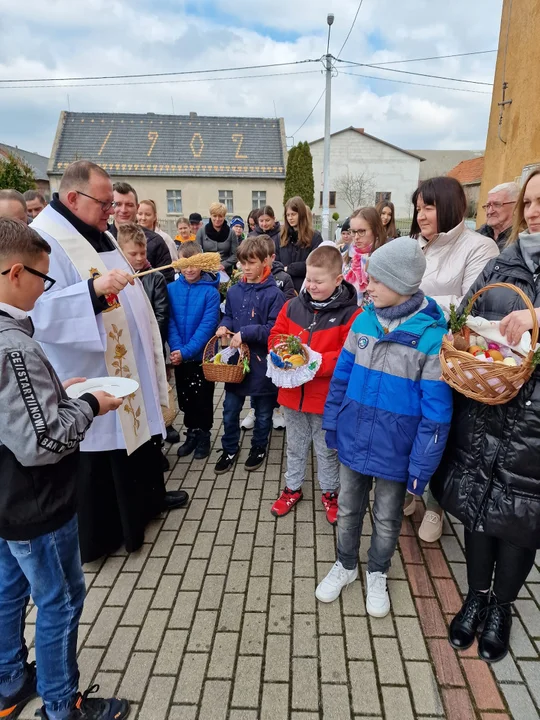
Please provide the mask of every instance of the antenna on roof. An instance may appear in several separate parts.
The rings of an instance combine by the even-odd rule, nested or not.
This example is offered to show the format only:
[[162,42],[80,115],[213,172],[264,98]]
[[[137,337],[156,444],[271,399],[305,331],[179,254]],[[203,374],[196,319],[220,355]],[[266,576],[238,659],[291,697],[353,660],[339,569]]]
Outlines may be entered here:
[[69,113],[71,111],[70,104],[70,97],[68,93],[67,95],[67,99],[68,109]]
[[274,109],[276,120],[278,116],[277,117],[277,112],[275,100],[273,100]]
[[172,113],[174,116],[175,112],[173,96],[171,96]]

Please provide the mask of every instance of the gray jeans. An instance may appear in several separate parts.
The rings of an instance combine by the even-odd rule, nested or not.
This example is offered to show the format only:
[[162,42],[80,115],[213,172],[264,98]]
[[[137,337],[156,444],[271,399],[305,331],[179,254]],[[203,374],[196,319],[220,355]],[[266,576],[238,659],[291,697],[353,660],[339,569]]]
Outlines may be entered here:
[[336,491],[339,486],[339,461],[336,451],[327,447],[325,439],[325,432],[322,428],[322,415],[298,412],[283,406],[287,437],[287,470],[285,476],[286,485],[290,490],[295,491],[300,489],[305,479],[306,468],[311,444],[313,442],[318,464],[317,473],[319,483],[323,493]]
[[[378,478],[375,481],[375,496],[373,508],[373,528],[368,556],[368,572],[378,572],[387,573],[390,567],[392,557],[395,551],[400,533],[403,515],[403,507],[407,484]],[[369,503],[369,497],[374,478],[359,473],[346,466],[340,465],[340,490],[338,506],[338,537],[337,548],[338,559],[346,569],[352,570],[357,566],[363,520]]]

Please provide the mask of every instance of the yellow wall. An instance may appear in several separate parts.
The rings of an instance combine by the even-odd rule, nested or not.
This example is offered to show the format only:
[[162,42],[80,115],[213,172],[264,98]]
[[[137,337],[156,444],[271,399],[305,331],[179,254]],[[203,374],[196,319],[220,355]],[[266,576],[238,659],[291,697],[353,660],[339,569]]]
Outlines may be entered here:
[[[504,0],[496,70],[485,158],[485,166],[480,195],[480,205],[485,202],[489,190],[500,183],[512,181],[522,174],[523,166],[540,162],[540,0]],[[498,138],[500,109],[498,103],[502,101],[502,88],[504,79],[508,84],[505,97],[513,102],[504,108],[500,134],[505,143]],[[479,208],[478,221],[484,222],[484,212]],[[507,33],[509,26],[508,47],[507,46]],[[506,55],[506,73],[504,71]]]

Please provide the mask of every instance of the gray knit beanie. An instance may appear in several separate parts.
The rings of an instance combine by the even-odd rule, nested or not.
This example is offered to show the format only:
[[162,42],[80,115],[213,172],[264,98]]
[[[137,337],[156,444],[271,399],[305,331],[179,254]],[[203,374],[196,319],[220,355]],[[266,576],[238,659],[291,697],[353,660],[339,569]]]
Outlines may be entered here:
[[426,259],[417,239],[406,237],[401,237],[388,242],[379,248],[370,256],[367,266],[368,274],[391,289],[401,295],[414,295],[419,289],[426,267]]

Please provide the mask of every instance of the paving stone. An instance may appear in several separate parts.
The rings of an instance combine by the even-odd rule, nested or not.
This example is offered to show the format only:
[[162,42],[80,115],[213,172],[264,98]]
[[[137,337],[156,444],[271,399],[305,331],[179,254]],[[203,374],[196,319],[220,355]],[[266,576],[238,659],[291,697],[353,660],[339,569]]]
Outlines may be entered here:
[[254,538],[253,534],[237,534],[234,544],[232,558],[234,560],[250,560],[253,546]]
[[231,710],[229,716],[229,720],[258,720],[258,716],[256,711],[244,710]]
[[428,662],[414,662],[408,661],[406,665],[409,681],[409,685],[412,692],[414,705],[417,713],[423,715],[439,716],[444,714],[442,702],[434,675],[431,667]]
[[275,527],[274,523],[267,522],[263,522],[258,524],[256,532],[255,541],[255,546],[272,547],[274,543]]
[[120,697],[124,697],[131,701],[138,702],[142,700],[147,685],[150,677],[151,671],[155,658],[155,654],[151,653],[143,653],[135,652],[131,657],[129,664],[125,673],[118,691]]
[[174,605],[181,579],[181,575],[163,575],[161,579],[158,587],[153,597],[151,605],[152,609],[171,609]]
[[131,598],[121,619],[121,625],[133,625],[138,626],[142,625],[150,603],[152,598],[153,592],[152,590],[135,590],[132,595]]
[[289,682],[290,643],[290,636],[282,635],[267,635],[266,642],[266,648],[265,671],[264,678],[265,682]]
[[296,656],[305,656],[318,657],[318,637],[316,623],[316,616],[307,614],[296,614],[294,617],[293,642],[293,654]]
[[372,651],[368,626],[367,619],[363,617],[346,617],[344,619],[347,656],[349,660],[367,660],[372,658]]
[[174,702],[179,703],[197,703],[200,697],[209,656],[207,654],[197,653],[195,654],[187,653],[184,658],[174,697]]
[[274,562],[293,562],[293,544],[290,537],[282,535],[276,537],[274,547]]
[[317,660],[314,658],[293,658],[293,665],[292,704],[292,708],[308,710],[318,710],[319,706],[319,691],[317,673]]
[[242,622],[242,616],[244,601],[244,596],[241,594],[225,594],[222,601],[221,610],[219,617],[218,627],[219,631],[231,631],[236,632],[240,630]]
[[195,720],[198,713],[199,708],[194,705],[190,706],[186,705],[173,705],[170,710],[168,720]]
[[289,697],[288,686],[281,684],[275,684],[265,683],[263,687],[263,693],[260,720],[288,720],[289,716]]
[[273,571],[273,547],[254,547],[250,571],[252,577],[260,576],[264,576],[266,577],[272,575]]
[[81,624],[89,624],[93,623],[98,615],[103,604],[109,592],[109,588],[91,588],[86,595],[85,601],[81,618]]
[[227,575],[226,585],[225,589],[227,593],[242,593],[246,592],[249,572],[249,562],[245,561],[231,561]]
[[206,573],[206,569],[208,562],[206,559],[190,559],[183,576],[183,580],[181,586],[182,590],[200,590],[203,584]]
[[314,529],[312,523],[297,523],[296,528],[296,547],[314,548]]
[[207,569],[207,574],[218,574],[220,575],[228,572],[229,563],[232,552],[232,546],[214,546]]
[[465,686],[465,681],[463,673],[459,664],[456,652],[450,645],[446,639],[430,639],[428,643],[433,661],[438,682],[442,685],[449,686]]
[[292,600],[290,596],[271,595],[269,609],[268,624],[269,632],[275,633],[288,634],[291,632],[292,623],[291,622],[291,606]]
[[453,536],[443,535],[440,540],[444,554],[448,562],[464,562],[464,553],[457,539]]
[[196,539],[191,555],[192,558],[201,559],[205,559],[211,556],[216,534],[215,533],[199,532]]
[[144,588],[149,588],[153,589],[157,587],[166,562],[166,558],[149,558],[146,563],[137,583],[137,588],[143,589]]
[[383,701],[386,720],[414,720],[414,717],[407,688],[385,686],[382,689]]
[[262,665],[262,657],[254,656],[239,656],[234,679],[234,689],[232,701],[232,706],[254,708],[258,708],[259,704],[259,693]]
[[150,681],[140,713],[141,718],[151,717],[154,720],[164,720],[168,717],[169,703],[174,687],[175,679],[171,677],[152,677]]
[[383,618],[375,618],[370,616],[369,620],[371,631],[374,636],[395,636],[396,633],[391,614],[390,614]]
[[341,594],[341,601],[344,615],[364,616],[366,615],[364,595],[360,581],[355,581],[348,586]]
[[160,645],[162,636],[168,621],[168,612],[163,610],[150,610],[147,615],[136,645],[136,649],[140,651],[157,651]]
[[190,556],[191,550],[190,546],[175,545],[170,555],[165,571],[165,573],[174,575],[183,573],[185,570]]
[[264,646],[264,641],[266,629],[266,615],[261,613],[245,613],[244,615],[240,649],[240,654],[263,654]]
[[344,647],[343,638],[338,636],[321,636],[319,640],[321,667],[321,682],[334,683],[338,682],[347,683],[347,676]]
[[223,594],[226,576],[214,575],[210,575],[205,578],[199,602],[198,609],[213,609],[218,610],[221,605],[221,599]]
[[292,586],[293,564],[280,562],[281,563],[274,563],[272,569],[272,593],[276,594],[291,594],[292,590]]
[[388,584],[393,614],[397,616],[401,615],[410,616],[416,616],[416,609],[410,592],[408,583],[405,581],[393,580]]
[[188,592],[180,591],[177,595],[173,609],[168,625],[171,628],[177,628],[181,629],[190,628],[198,599],[198,592]]
[[323,714],[324,720],[347,720],[351,717],[348,692],[347,687],[336,685],[326,685],[322,684],[322,698]]
[[512,684],[502,684],[501,688],[509,707],[512,717],[516,720],[538,720],[539,714],[534,705],[528,690],[524,685]]
[[168,557],[174,545],[178,532],[176,531],[161,531],[158,536],[150,554],[151,557]]
[[396,617],[397,634],[400,642],[404,659],[415,660],[427,660],[428,656],[425,642],[419,622],[417,618],[401,617]]
[[125,607],[136,583],[138,579],[138,574],[134,573],[121,573],[117,578],[106,601],[106,605],[114,605],[122,607]]
[[380,684],[405,685],[406,681],[397,641],[395,638],[379,637],[375,637],[373,640]]
[[[519,664],[524,676],[530,691],[537,705],[540,707],[540,662],[525,662],[523,661]],[[496,663],[494,667],[495,670]]]
[[454,579],[434,578],[433,582],[435,586],[437,596],[441,604],[444,613],[454,615],[460,611],[462,604],[462,598]]
[[108,557],[93,582],[93,587],[111,587],[114,583],[120,572],[125,561],[125,558],[121,557]]
[[132,627],[123,627],[119,626],[116,630],[108,646],[107,651],[101,665],[101,670],[112,671],[116,670],[124,671],[127,666],[135,640],[140,628]]
[[237,522],[234,520],[221,520],[215,542],[218,545],[232,545],[235,539]]
[[154,674],[167,675],[178,675],[183,654],[188,635],[187,631],[183,630],[167,630],[164,635],[154,669]]
[[122,608],[105,606],[101,610],[84,645],[91,647],[107,647],[118,623],[122,612]]
[[189,652],[202,652],[209,651],[211,647],[214,631],[217,620],[217,611],[197,611],[195,617],[190,635],[188,648]]
[[233,677],[233,673],[236,660],[236,654],[239,637],[238,633],[217,633],[215,637],[208,672],[208,678],[222,678],[227,679]]
[[540,609],[536,603],[532,600],[517,600],[514,605],[520,616],[522,621],[532,636],[540,638]]
[[205,683],[200,714],[201,719],[207,717],[213,720],[223,720],[227,717],[228,703],[231,687],[230,681],[216,680],[207,680]]
[[516,658],[538,658],[539,654],[531,642],[527,634],[523,625],[518,617],[514,617],[513,620],[510,639],[510,644],[513,653]]
[[249,582],[249,586],[247,596],[245,608],[246,611],[250,611],[265,612],[267,608],[268,602],[269,585],[270,581],[268,577],[252,577]]
[[295,552],[295,564],[294,571],[295,577],[306,577],[315,578],[315,558],[314,549],[310,547],[296,547]]
[[297,613],[311,613],[315,611],[316,602],[314,593],[315,589],[313,581],[308,578],[294,578],[294,612]]

